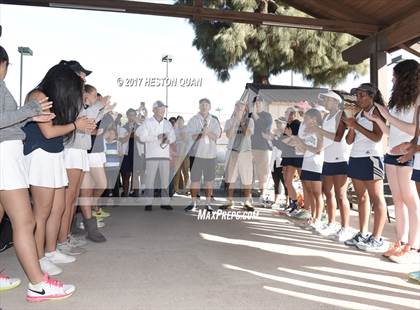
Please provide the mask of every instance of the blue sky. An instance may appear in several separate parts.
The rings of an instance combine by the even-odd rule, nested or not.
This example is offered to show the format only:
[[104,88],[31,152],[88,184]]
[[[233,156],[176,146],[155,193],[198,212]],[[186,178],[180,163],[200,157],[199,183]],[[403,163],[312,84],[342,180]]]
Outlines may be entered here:
[[[231,114],[234,102],[241,96],[245,85],[251,78],[251,73],[241,64],[231,71],[230,82],[220,83],[213,72],[202,63],[200,52],[191,46],[194,34],[191,26],[186,19],[117,13],[4,5],[0,5],[0,24],[4,27],[0,43],[8,51],[12,65],[6,78],[7,85],[17,101],[19,97],[20,56],[17,50],[18,46],[29,46],[34,52],[34,56],[24,58],[24,76],[23,91],[24,95],[40,81],[49,68],[63,59],[76,59],[86,68],[94,71],[88,78],[88,83],[96,86],[101,93],[112,95],[112,100],[118,103],[117,110],[124,113],[129,107],[138,107],[140,101],[145,101],[148,109],[155,100],[165,100],[165,88],[137,87],[118,87],[117,78],[165,78],[165,66],[161,61],[161,55],[171,54],[174,60],[169,66],[169,76],[178,78],[187,77],[203,79],[202,87],[188,88],[169,88],[169,114],[182,114],[187,118],[191,117],[197,109],[197,103],[200,98],[207,97],[211,99],[214,110],[218,107],[223,109],[221,117],[223,120]],[[290,85],[290,73],[286,72],[270,79],[271,84]],[[369,79],[368,75],[356,80],[351,76],[339,88],[347,90],[356,85]],[[301,77],[294,74],[294,85],[311,86],[310,82],[303,81]],[[402,52],[404,57],[413,58],[410,54]],[[395,57],[399,52],[389,57]]]

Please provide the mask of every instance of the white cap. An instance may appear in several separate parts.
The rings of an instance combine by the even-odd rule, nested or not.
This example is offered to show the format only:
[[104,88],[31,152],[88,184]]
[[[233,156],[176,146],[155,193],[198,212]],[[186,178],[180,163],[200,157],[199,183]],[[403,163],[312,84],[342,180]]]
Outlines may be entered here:
[[319,99],[321,100],[325,100],[325,97],[328,97],[334,99],[340,103],[342,102],[342,98],[336,92],[332,91],[329,91],[325,93],[320,93],[318,96]]
[[313,108],[315,109],[322,113],[328,112],[327,111],[324,106],[320,105],[317,105]]
[[163,102],[158,100],[159,101],[156,101],[153,105],[153,109],[163,107],[167,108],[165,107],[167,107]]

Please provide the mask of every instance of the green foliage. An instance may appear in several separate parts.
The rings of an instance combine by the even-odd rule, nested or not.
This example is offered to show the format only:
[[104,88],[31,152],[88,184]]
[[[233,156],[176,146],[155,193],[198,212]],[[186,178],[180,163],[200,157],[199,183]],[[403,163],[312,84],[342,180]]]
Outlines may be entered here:
[[[302,74],[305,79],[313,82],[314,86],[327,85],[333,87],[345,80],[348,75],[353,73],[357,76],[366,73],[367,67],[365,63],[357,65],[349,65],[343,61],[341,54],[343,50],[357,43],[359,39],[347,34],[270,26],[260,26],[237,23],[228,23],[216,21],[191,21],[196,35],[192,45],[202,52],[202,60],[210,68],[214,70],[221,81],[229,80],[229,71],[243,61],[249,71],[253,73],[254,82],[259,82],[259,77],[269,77],[288,70],[292,70]],[[289,6],[282,4],[280,0],[269,1],[262,4],[257,0],[204,0],[204,5],[211,8],[253,12],[261,12],[293,16],[308,16],[303,13]],[[192,4],[192,0],[178,0],[176,4]]]

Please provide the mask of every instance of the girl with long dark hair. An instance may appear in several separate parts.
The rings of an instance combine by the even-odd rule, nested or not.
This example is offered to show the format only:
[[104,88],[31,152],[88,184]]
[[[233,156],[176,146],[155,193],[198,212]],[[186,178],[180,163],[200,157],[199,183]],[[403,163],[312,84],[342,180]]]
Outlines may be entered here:
[[[352,89],[351,93],[357,96],[357,105],[360,110],[353,118],[342,118],[349,129],[346,139],[348,144],[352,144],[352,148],[349,161],[349,176],[352,180],[358,199],[359,222],[360,230],[354,237],[344,242],[349,246],[355,246],[362,250],[372,252],[386,252],[386,245],[381,237],[386,218],[386,204],[384,196],[383,183],[384,175],[382,159],[382,141],[383,132],[376,122],[370,120],[371,117],[381,117],[379,111],[374,104],[384,105],[381,93],[376,87],[369,83],[365,83],[356,88]],[[371,235],[368,235],[368,231],[370,203],[372,203],[374,211],[374,227]]]
[[[420,70],[419,63],[414,60],[406,60],[397,64],[393,70],[393,88],[391,98],[389,104],[389,111],[385,107],[379,106],[378,108],[382,115],[390,124],[389,129],[382,119],[376,117],[372,118],[383,130],[389,134],[388,151],[385,157],[386,171],[388,180],[390,187],[395,208],[397,241],[383,255],[393,261],[400,263],[407,263],[416,262],[418,258],[417,250],[419,249],[420,235],[420,203],[415,183],[411,178],[413,174],[413,168],[414,160],[413,158],[403,163],[397,160],[403,153],[397,146],[402,142],[408,142],[413,139],[415,133],[416,113],[416,101],[420,92]],[[417,169],[420,168],[417,161]]]
[[26,134],[24,148],[25,160],[28,171],[30,188],[34,205],[33,209],[36,223],[35,238],[42,271],[52,275],[60,274],[63,270],[55,264],[75,262],[75,258],[60,252],[57,248],[57,240],[59,228],[65,205],[65,188],[68,184],[67,173],[64,166],[63,152],[65,139],[71,139],[75,130],[85,130],[91,128],[91,123],[85,118],[77,119],[78,112],[81,108],[81,97],[82,81],[69,67],[61,65],[56,65],[50,69],[37,87],[27,95],[26,103],[47,96],[55,101],[55,105],[52,109],[56,116],[53,121],[41,123],[30,122],[23,129]]
[[[25,134],[21,129],[28,121],[47,122],[54,118],[54,114],[48,112],[52,106],[47,97],[29,102],[22,108],[18,110],[16,102],[7,88],[4,82],[9,63],[8,55],[4,48],[0,46],[0,221],[6,211],[12,223],[14,245],[18,259],[29,281],[26,300],[31,301],[41,301],[55,299],[61,299],[69,297],[74,293],[75,289],[74,285],[63,285],[59,281],[50,279],[47,273],[43,274],[39,263],[36,244],[34,236],[35,221],[30,202],[28,190],[29,186],[27,170],[24,163],[23,146],[22,142],[25,138]],[[0,274],[0,289],[4,290],[14,288],[20,284],[20,279],[13,279]]]

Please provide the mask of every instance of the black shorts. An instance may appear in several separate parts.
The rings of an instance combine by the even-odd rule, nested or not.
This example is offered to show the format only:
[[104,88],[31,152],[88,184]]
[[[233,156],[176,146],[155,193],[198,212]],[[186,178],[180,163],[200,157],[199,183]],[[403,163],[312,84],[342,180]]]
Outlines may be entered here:
[[216,163],[216,158],[210,159],[204,158],[190,157],[191,182],[200,182],[203,175],[205,183],[206,182],[210,182],[214,181],[215,177]]
[[282,160],[281,165],[284,167],[288,166],[292,166],[296,168],[301,169],[303,164],[303,157],[284,157]]

